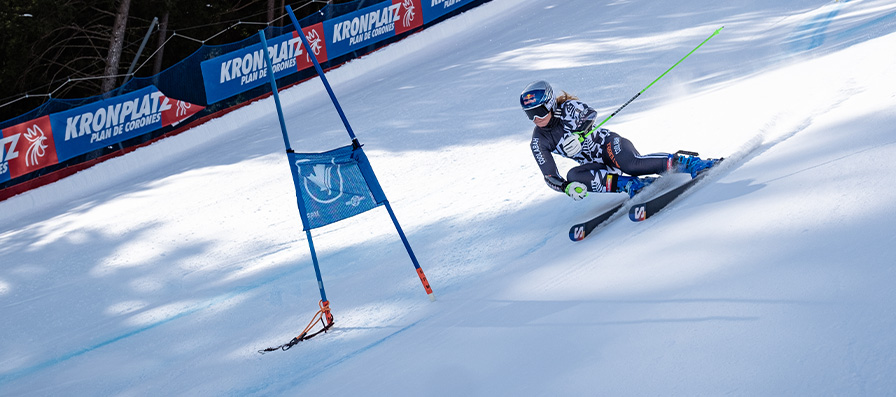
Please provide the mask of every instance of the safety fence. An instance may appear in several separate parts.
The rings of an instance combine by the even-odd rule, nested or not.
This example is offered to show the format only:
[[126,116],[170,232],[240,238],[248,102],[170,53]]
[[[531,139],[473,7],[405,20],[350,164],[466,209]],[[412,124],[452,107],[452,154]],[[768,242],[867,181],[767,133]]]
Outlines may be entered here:
[[[50,99],[40,106],[15,118],[0,122],[0,200],[52,182],[103,161],[129,152],[155,141],[178,133],[271,94],[264,62],[264,50],[257,34],[238,42],[221,45],[205,45],[183,60],[154,76],[133,78],[105,95],[75,99]],[[388,45],[424,28],[490,0],[358,0],[350,3],[329,4],[319,11],[299,21],[318,61],[327,70]],[[294,28],[270,26],[264,29],[267,39],[267,50],[273,60],[273,71],[279,87],[288,87],[316,76],[311,60]]]

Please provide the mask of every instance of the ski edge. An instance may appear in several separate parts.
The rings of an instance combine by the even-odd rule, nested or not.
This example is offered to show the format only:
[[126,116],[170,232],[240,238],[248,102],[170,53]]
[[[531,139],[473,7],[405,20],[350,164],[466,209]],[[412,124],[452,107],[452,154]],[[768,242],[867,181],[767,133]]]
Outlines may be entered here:
[[[647,201],[634,205],[629,210],[629,217],[632,222],[640,222],[645,220],[654,215],[672,203],[680,196],[690,189],[710,174],[712,173],[714,167],[706,170],[700,173],[695,177],[683,183],[683,184]],[[717,161],[720,162],[725,159],[722,158]]]

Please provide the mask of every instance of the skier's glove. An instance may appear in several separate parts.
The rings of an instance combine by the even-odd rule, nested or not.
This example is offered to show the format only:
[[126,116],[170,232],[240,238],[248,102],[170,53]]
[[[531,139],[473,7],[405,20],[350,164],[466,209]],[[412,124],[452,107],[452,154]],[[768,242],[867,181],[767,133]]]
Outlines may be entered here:
[[581,152],[582,148],[582,144],[580,140],[580,135],[573,133],[566,133],[561,140],[559,144],[560,148],[567,157],[573,157],[577,155]]
[[578,201],[584,198],[588,195],[587,186],[580,182],[569,182],[564,191],[567,195],[571,197],[576,201]]

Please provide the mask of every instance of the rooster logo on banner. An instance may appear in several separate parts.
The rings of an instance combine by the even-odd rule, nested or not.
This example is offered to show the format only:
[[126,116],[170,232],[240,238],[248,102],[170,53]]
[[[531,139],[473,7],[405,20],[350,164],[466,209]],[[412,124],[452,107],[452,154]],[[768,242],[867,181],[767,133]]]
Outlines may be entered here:
[[404,0],[402,6],[406,11],[403,17],[403,26],[407,27],[411,26],[411,25],[414,20],[416,15],[415,12],[415,8],[413,0]]
[[[322,48],[322,40],[318,34],[317,30],[310,30],[306,36],[306,38],[315,56],[319,55]],[[310,58],[311,54],[307,54],[307,59],[310,63]]]
[[38,164],[40,158],[43,158],[46,154],[46,150],[49,146],[45,143],[47,138],[41,128],[36,123],[31,127],[27,128],[27,132],[23,135],[30,143],[26,153],[26,166],[30,167],[35,166]]
[[180,118],[181,117],[185,116],[188,114],[188,110],[192,107],[192,104],[188,102],[177,100],[176,113],[176,117]]

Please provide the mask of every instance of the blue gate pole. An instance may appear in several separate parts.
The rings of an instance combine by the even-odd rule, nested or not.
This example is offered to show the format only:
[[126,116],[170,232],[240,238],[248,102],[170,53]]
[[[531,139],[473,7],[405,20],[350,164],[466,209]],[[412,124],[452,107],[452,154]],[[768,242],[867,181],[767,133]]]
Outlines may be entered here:
[[[328,93],[351,139],[355,149],[359,149],[361,146],[350,125],[318,61],[296,17],[293,12],[291,6],[287,5],[285,8],[293,23],[313,65]],[[409,255],[421,281],[431,301],[435,301],[435,297],[422,269],[419,264],[404,233],[403,232],[395,215],[387,199],[384,198],[383,202]]]
[[[323,305],[328,308],[328,303],[320,270],[319,265],[310,230],[307,226],[306,213],[304,206],[303,200],[298,196],[301,191],[295,177],[298,173],[297,167],[290,158],[289,154],[294,153],[291,149],[281,104],[278,93],[278,89],[272,67],[272,62],[269,56],[264,30],[260,30],[259,34],[263,48],[265,63],[271,86],[273,95],[275,102],[288,159],[296,190],[297,202],[309,245],[310,251]],[[328,321],[332,323],[332,317],[328,316]]]
[[301,26],[293,13],[291,6],[287,5],[286,10],[289,15],[308,54],[309,58],[312,62],[314,67],[317,72],[337,111],[347,131],[355,146],[358,146],[356,137],[345,115],[343,110],[339,104],[332,89],[325,76],[324,72],[316,58],[316,56],[311,48],[310,44],[304,34]]

